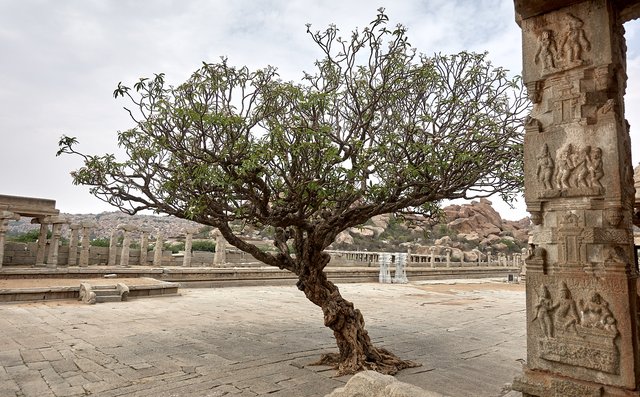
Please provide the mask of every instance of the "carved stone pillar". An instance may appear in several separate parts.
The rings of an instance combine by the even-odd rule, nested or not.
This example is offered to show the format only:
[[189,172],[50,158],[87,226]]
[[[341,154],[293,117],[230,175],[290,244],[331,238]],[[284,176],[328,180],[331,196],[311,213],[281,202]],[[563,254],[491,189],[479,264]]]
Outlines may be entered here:
[[123,230],[123,239],[120,260],[120,266],[129,267],[129,258],[131,239],[131,232],[137,231],[136,226],[127,224],[118,225],[118,229]]
[[153,265],[159,267],[163,266],[162,265],[162,255],[164,240],[163,234],[162,232],[158,232],[156,236],[156,239],[154,249],[154,254]]
[[525,200],[534,224],[531,241],[531,254],[526,258],[527,274],[527,361],[523,376],[514,381],[513,388],[528,396],[550,397],[555,396],[638,396],[640,368],[638,321],[637,271],[632,259],[631,218],[633,199],[630,140],[624,116],[625,64],[625,45],[619,8],[639,1],[577,0],[569,1],[515,0],[516,10],[523,37],[524,81],[533,104],[525,134]]
[[69,253],[67,265],[70,266],[76,266],[78,258],[78,251],[79,231],[81,228],[81,224],[69,224],[70,233],[69,244]]
[[226,240],[219,231],[220,230],[215,230],[214,234],[213,234],[216,240],[215,252],[214,259],[214,265],[222,265],[226,263],[226,248],[227,242]]
[[90,249],[90,235],[91,229],[95,228],[98,226],[96,222],[90,221],[85,221],[81,223],[81,232],[82,239],[81,244],[81,249],[79,261],[79,267],[85,267],[89,265]]
[[34,218],[31,222],[40,224],[39,237],[38,236],[36,255],[35,266],[45,266],[45,252],[47,244],[47,237],[49,228],[49,224],[45,223],[43,218]]
[[[49,247],[47,255],[46,264],[49,267],[56,267],[58,260],[58,254],[62,225],[68,223],[68,219],[61,216],[47,216],[38,220],[42,225],[52,225],[52,230],[51,239],[47,240],[46,236],[48,231],[48,226],[43,229],[41,225],[40,237],[39,238],[36,265],[42,265],[44,260],[42,262],[38,261],[40,252],[44,259],[44,248],[41,252],[40,240],[46,241],[45,246],[48,245]],[[44,239],[41,237],[44,233]]]
[[117,262],[117,240],[118,234],[119,234],[117,230],[113,230],[110,235],[109,244],[108,258],[108,262],[107,265],[110,266],[116,266]]
[[492,261],[491,251],[489,250],[487,250],[487,266],[491,266],[491,259]]
[[8,225],[8,221],[13,220],[19,220],[20,216],[19,215],[9,211],[2,210],[0,213],[0,268],[2,268],[4,258],[4,254],[5,238]]
[[450,267],[451,265],[451,249],[449,248],[445,248],[446,262],[446,267]]
[[380,260],[379,283],[391,283],[391,278],[389,266],[391,259],[391,254],[387,253],[382,253],[380,256]]
[[183,261],[183,266],[185,267],[189,267],[191,266],[192,254],[192,244],[193,234],[197,232],[199,230],[197,229],[188,229],[184,231],[186,235],[185,242],[185,247]]
[[430,256],[430,267],[433,268],[435,267],[435,246],[434,248],[433,246],[429,248]]
[[393,280],[394,283],[409,283],[406,275],[406,271],[407,253],[397,253],[396,256],[395,268],[395,272]]
[[141,234],[140,239],[140,257],[139,264],[143,266],[147,265],[148,257],[148,249],[149,241],[148,237],[151,229],[147,227],[140,227],[139,230]]
[[58,258],[59,244],[61,235],[61,231],[62,223],[53,223],[52,229],[52,233],[47,260],[47,267],[57,267]]

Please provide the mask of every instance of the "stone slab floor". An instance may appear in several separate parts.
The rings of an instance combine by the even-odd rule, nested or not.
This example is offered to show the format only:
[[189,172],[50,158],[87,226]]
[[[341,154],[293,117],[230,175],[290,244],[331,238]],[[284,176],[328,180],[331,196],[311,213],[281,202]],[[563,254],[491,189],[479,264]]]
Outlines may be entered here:
[[[242,287],[219,289],[185,289],[181,296],[86,305],[74,301],[9,304],[0,305],[0,397],[84,396],[226,396],[235,397],[266,396],[279,397],[322,396],[345,383],[350,377],[334,377],[335,372],[327,367],[308,366],[322,353],[335,350],[331,332],[323,326],[321,310],[313,305],[293,286],[279,287]],[[513,396],[502,388],[517,375],[526,356],[524,286],[486,281],[481,283],[458,282],[454,284],[427,283],[403,285],[347,284],[340,286],[342,293],[363,311],[371,339],[404,357],[422,363],[421,367],[402,371],[396,376],[399,380],[452,396]]]

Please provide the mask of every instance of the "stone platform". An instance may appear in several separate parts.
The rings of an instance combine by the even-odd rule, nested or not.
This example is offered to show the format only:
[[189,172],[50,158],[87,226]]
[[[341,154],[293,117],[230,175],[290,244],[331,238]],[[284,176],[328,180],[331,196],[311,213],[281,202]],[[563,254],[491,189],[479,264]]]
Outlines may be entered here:
[[[168,282],[179,283],[181,287],[217,287],[273,285],[295,285],[296,277],[290,272],[267,266],[212,267],[164,267],[160,268],[143,266],[122,267],[118,266],[99,266],[73,267],[59,266],[54,268],[27,266],[5,266],[0,269],[0,280],[42,279],[47,278],[53,279],[62,278],[76,279],[93,278],[101,278],[105,275],[114,274],[119,278],[131,278],[146,277]],[[406,269],[409,280],[414,281],[427,280],[504,277],[517,277],[521,269],[510,267],[479,266],[475,267],[458,267],[444,268],[410,267]],[[377,282],[379,277],[379,267],[327,267],[326,272],[331,280],[342,283],[357,282]],[[392,277],[395,270],[391,269]]]
[[120,278],[34,278],[12,279],[0,279],[0,302],[42,301],[64,299],[79,299],[80,283],[88,283],[93,286],[108,286],[123,282],[129,289],[128,298],[135,298],[177,295],[179,284],[160,281],[149,277]]
[[[0,397],[116,396],[139,397],[219,396],[322,397],[344,384],[350,377],[335,377],[335,372],[327,367],[309,365],[323,353],[335,351],[336,347],[331,331],[324,327],[321,310],[313,305],[293,286],[262,286],[215,289],[181,289],[181,296],[87,305],[74,301],[29,302],[0,305]],[[339,284],[341,292],[362,311],[372,340],[405,358],[420,362],[423,366],[402,371],[395,377],[399,380],[452,397],[483,397],[516,396],[504,386],[517,375],[526,356],[524,285],[485,280],[416,281],[406,285],[367,283]]]

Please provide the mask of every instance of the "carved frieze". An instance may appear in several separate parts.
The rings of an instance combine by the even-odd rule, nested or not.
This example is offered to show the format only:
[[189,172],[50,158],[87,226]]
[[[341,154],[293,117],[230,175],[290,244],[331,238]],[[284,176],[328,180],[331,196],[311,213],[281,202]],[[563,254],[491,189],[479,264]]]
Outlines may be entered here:
[[543,336],[538,342],[539,357],[545,360],[589,369],[612,374],[618,374],[620,365],[620,354],[615,340],[618,335],[617,322],[608,304],[600,294],[595,291],[586,301],[581,298],[577,304],[564,281],[559,290],[559,295],[554,299],[547,286],[542,283],[537,302],[534,307],[534,316],[532,322],[538,323]]
[[538,33],[536,51],[534,55],[534,63],[540,67],[543,76],[585,65],[590,63],[585,55],[591,51],[591,43],[584,28],[584,23],[582,19],[568,12],[564,17],[565,23],[556,25],[554,29],[549,28],[543,29]]
[[540,188],[537,198],[579,197],[586,196],[599,196],[604,194],[604,188],[600,181],[604,177],[602,154],[602,149],[588,145],[584,146],[568,143],[558,150],[555,155],[555,161],[550,151],[548,145],[544,144],[540,153],[537,157],[536,177]]
[[599,228],[593,228],[593,241],[589,241],[591,242],[601,244],[626,244],[630,243],[632,238],[628,230],[621,229]]

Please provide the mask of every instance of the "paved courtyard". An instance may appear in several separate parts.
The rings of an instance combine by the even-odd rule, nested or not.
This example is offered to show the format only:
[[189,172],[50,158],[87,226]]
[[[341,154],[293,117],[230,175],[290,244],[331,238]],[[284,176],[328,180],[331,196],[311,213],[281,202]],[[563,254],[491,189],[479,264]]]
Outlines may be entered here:
[[[293,286],[288,287],[240,287],[220,289],[184,289],[181,296],[86,305],[74,301],[10,304],[0,304],[0,396],[163,396],[264,396],[281,397],[322,396],[345,383],[350,377],[334,377],[335,372],[327,367],[308,366],[322,354],[335,349],[331,332],[324,327],[320,309],[314,306]],[[454,284],[426,283],[404,285],[346,284],[340,286],[342,293],[363,311],[371,339],[403,357],[422,363],[421,367],[400,371],[397,379],[452,396],[504,396],[503,386],[517,375],[526,356],[524,285],[485,281],[481,283],[458,282]]]

